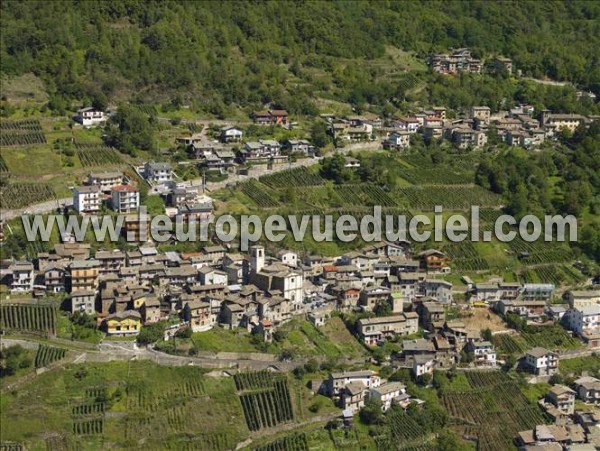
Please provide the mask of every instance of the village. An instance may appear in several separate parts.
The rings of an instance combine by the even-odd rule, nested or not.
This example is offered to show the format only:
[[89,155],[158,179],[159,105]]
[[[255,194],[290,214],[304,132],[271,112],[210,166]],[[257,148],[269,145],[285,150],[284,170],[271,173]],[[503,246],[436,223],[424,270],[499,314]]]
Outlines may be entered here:
[[[485,268],[460,266],[445,248],[419,247],[405,240],[371,242],[358,249],[330,256],[257,242],[244,253],[237,242],[225,243],[213,238],[192,250],[180,248],[173,238],[167,244],[152,241],[151,218],[160,212],[180,223],[210,224],[226,203],[218,189],[241,190],[261,209],[275,208],[287,200],[270,198],[255,187],[261,175],[283,173],[295,179],[322,178],[305,168],[324,160],[323,148],[312,141],[309,133],[283,109],[268,105],[244,119],[190,125],[189,132],[179,133],[169,142],[185,159],[166,158],[157,148],[156,157],[128,164],[128,169],[96,167],[69,187],[71,198],[53,199],[35,211],[91,218],[124,215],[118,247],[78,241],[70,234],[62,234],[50,251],[27,252],[29,258],[0,261],[0,282],[3,286],[0,325],[3,336],[19,341],[23,332],[48,340],[57,338],[57,317],[65,323],[88,322],[98,337],[93,349],[116,359],[149,357],[171,359],[179,365],[204,366],[205,353],[213,353],[210,366],[219,376],[232,377],[241,400],[249,390],[263,390],[251,378],[265,379],[267,385],[288,372],[301,380],[314,398],[325,397],[335,406],[328,428],[352,431],[357,418],[366,423],[374,408],[380,414],[411,416],[430,408],[431,400],[414,393],[433,388],[467,440],[472,438],[470,427],[481,426],[476,414],[490,418],[483,397],[497,394],[504,413],[514,408],[523,421],[513,421],[502,439],[484,435],[489,450],[497,443],[516,445],[520,450],[586,450],[600,448],[600,373],[587,368],[567,374],[559,366],[597,356],[600,351],[600,276],[584,273],[560,282],[541,271],[537,280],[505,278]],[[383,117],[367,112],[352,114],[322,113],[317,119],[331,141],[334,155],[343,155],[344,168],[356,173],[361,164],[353,151],[405,154],[413,147],[439,145],[452,154],[463,155],[497,145],[518,147],[532,153],[556,145],[562,138],[599,121],[600,116],[542,111],[527,103],[504,111],[476,105],[459,112],[441,105],[415,109],[404,116]],[[284,349],[280,342],[302,322],[309,323],[323,341],[331,338],[320,331],[335,322],[359,354],[333,358],[325,352],[315,356]],[[473,58],[469,49],[461,48],[446,54],[432,54],[427,63],[433,72],[446,76],[484,71],[483,61]],[[115,109],[81,107],[69,126],[94,131],[115,116]],[[202,349],[192,338],[222,332],[253,347],[251,352],[234,347]],[[540,397],[532,388],[535,412],[515,384],[518,377],[533,387],[545,386],[549,389]],[[523,249],[510,257],[537,266],[551,264]],[[453,384],[474,394],[473,411],[448,388]],[[251,407],[242,403],[249,431],[257,431],[272,420],[252,420]],[[518,72],[509,58],[497,57],[491,64],[497,71]],[[13,232],[4,220],[0,223],[1,239]],[[185,167],[193,167],[198,179],[179,175]],[[570,274],[570,261],[560,261],[563,273]],[[143,334],[150,330],[161,332],[149,339]],[[288,172],[300,161],[301,172]],[[219,363],[221,351],[232,354]],[[314,187],[303,181],[293,188]],[[382,189],[373,198],[388,198]],[[278,418],[270,427],[291,420]],[[283,191],[285,183],[268,189]],[[532,429],[513,429],[527,423]]]

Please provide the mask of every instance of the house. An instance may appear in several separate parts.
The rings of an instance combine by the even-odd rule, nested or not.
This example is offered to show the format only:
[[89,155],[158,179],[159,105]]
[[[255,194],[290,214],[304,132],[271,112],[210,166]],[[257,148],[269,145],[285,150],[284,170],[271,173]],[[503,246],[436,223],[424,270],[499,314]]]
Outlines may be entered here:
[[536,347],[526,352],[523,361],[524,367],[535,375],[546,376],[554,374],[558,369],[559,358],[557,353],[540,347]]
[[90,260],[75,260],[69,265],[70,285],[70,291],[74,292],[82,290],[89,291],[96,290],[98,278],[100,271],[100,262],[94,259]]
[[397,132],[392,132],[383,143],[384,149],[392,150],[396,150],[403,149],[410,147],[410,136],[412,133],[408,131],[399,131]]
[[562,324],[568,329],[580,336],[591,332],[600,330],[600,303],[588,306],[569,309],[562,318]]
[[373,311],[378,304],[388,303],[390,299],[391,293],[389,289],[381,286],[371,286],[362,290],[359,296],[359,304],[364,311]]
[[527,283],[522,286],[521,295],[521,299],[524,301],[541,301],[548,302],[551,300],[555,287],[553,284],[537,283]]
[[573,132],[580,126],[586,123],[587,119],[583,116],[575,114],[552,114],[547,110],[543,110],[541,117],[541,124],[543,127],[552,126],[557,130],[566,129]]
[[381,384],[381,379],[377,374],[370,370],[361,370],[359,371],[346,371],[338,373],[330,373],[329,377],[326,383],[326,391],[329,396],[338,396],[343,388],[349,384],[354,383],[359,383],[367,389],[379,387]]
[[241,129],[237,127],[231,126],[227,126],[220,129],[220,139],[222,143],[238,142],[242,141],[243,133]]
[[430,356],[424,355],[416,355],[413,359],[412,371],[415,377],[419,378],[426,374],[433,375],[434,363],[434,358]]
[[445,315],[445,308],[439,303],[429,301],[431,302],[422,302],[417,307],[417,312],[419,316],[419,324],[425,329],[431,332],[438,328],[443,327]]
[[419,129],[422,125],[420,121],[416,118],[398,118],[393,121],[392,127],[402,132],[406,132],[409,134],[415,134]]
[[209,266],[204,266],[197,270],[198,274],[199,280],[202,285],[227,285],[228,279],[227,273],[223,271],[213,268]]
[[354,413],[358,412],[365,404],[365,400],[367,392],[367,388],[360,382],[351,382],[341,389],[340,395],[341,407],[345,411],[350,411]]
[[144,168],[144,177],[149,183],[154,184],[162,184],[173,181],[173,175],[172,166],[168,163],[162,163],[151,161],[145,163]]
[[161,318],[160,303],[157,297],[148,295],[146,296],[142,305],[140,308],[140,312],[144,325],[152,324],[158,322]]
[[105,193],[110,193],[112,187],[119,185],[123,183],[123,172],[102,172],[100,173],[90,173],[87,180],[87,185],[98,185],[101,191]]
[[392,338],[398,335],[404,336],[413,334],[418,332],[418,316],[413,312],[406,312],[398,315],[360,319],[357,323],[358,332],[366,345],[371,346],[376,345],[388,338]]
[[487,135],[483,131],[479,131],[468,128],[456,128],[452,133],[452,139],[453,141],[459,149],[477,148],[481,148],[487,144]]
[[125,266],[126,260],[126,254],[117,249],[110,251],[96,251],[94,258],[99,262],[100,268],[99,272],[102,274],[113,273],[117,275],[121,267]]
[[182,313],[182,316],[185,321],[189,322],[191,328],[193,332],[201,332],[206,331],[212,328],[215,322],[211,316],[211,307],[210,302],[199,300],[190,300],[185,303]]
[[96,296],[96,290],[79,290],[71,293],[71,313],[73,314],[76,312],[85,313],[89,315],[94,314],[96,310],[95,306]]
[[315,149],[309,141],[301,139],[296,140],[294,139],[290,139],[285,142],[284,147],[288,152],[293,153],[299,153],[304,155],[308,155],[314,153]]
[[450,259],[442,252],[435,249],[428,249],[418,254],[419,260],[422,268],[426,269],[428,271],[444,271]]
[[33,264],[27,261],[18,261],[9,266],[9,271],[12,275],[11,284],[11,292],[15,293],[22,292],[32,292],[35,277]]
[[551,403],[557,408],[564,413],[571,415],[574,413],[575,405],[575,396],[576,392],[568,387],[563,385],[557,384],[552,387],[549,392],[547,396],[547,400]]
[[139,209],[140,201],[140,194],[138,188],[131,185],[119,185],[113,187],[111,191],[111,202],[113,210],[120,213],[128,213],[137,211]]
[[588,376],[584,376],[579,378],[575,380],[573,386],[575,390],[577,397],[586,403],[600,405],[600,379],[593,377]]
[[87,186],[82,186],[73,188],[73,207],[79,214],[93,214],[99,212],[101,203],[101,190],[99,185],[91,185]]
[[578,291],[574,290],[570,290],[564,295],[569,304],[572,309],[578,309],[582,307],[586,307],[600,304],[600,290],[584,290]]
[[112,336],[129,336],[136,335],[140,332],[141,326],[141,316],[137,311],[131,310],[126,310],[126,311],[110,314],[105,318],[104,323],[107,335]]
[[106,121],[107,118],[102,110],[91,107],[86,107],[78,110],[75,119],[79,122],[84,126],[88,127],[98,125]]
[[465,347],[465,351],[474,354],[474,362],[477,366],[494,367],[496,366],[496,353],[494,349],[492,344],[488,341],[469,341]]
[[253,118],[255,123],[261,125],[275,125],[286,126],[289,124],[289,120],[287,111],[283,110],[270,110],[266,111],[258,111],[253,113]]
[[378,401],[382,403],[382,411],[387,411],[391,407],[392,401],[398,400],[400,398],[404,395],[406,395],[406,386],[399,382],[388,382],[377,387],[369,389],[369,397]]
[[431,297],[435,299],[442,304],[450,304],[453,298],[452,295],[452,291],[453,283],[440,279],[436,279],[426,278],[420,285],[419,289],[420,293],[426,297]]
[[57,264],[55,265],[49,265],[44,268],[44,283],[46,288],[46,292],[51,293],[58,293],[66,291],[66,275],[67,273],[65,269],[62,265]]
[[297,267],[298,265],[298,255],[296,252],[288,250],[282,250],[277,253],[277,256],[281,262],[282,263],[288,266],[293,267]]
[[520,283],[516,282],[502,282],[498,284],[498,296],[500,299],[515,300],[519,296],[521,289]]
[[485,124],[489,124],[491,111],[489,107],[485,106],[472,106],[470,109],[470,117],[476,121]]
[[496,283],[474,283],[474,290],[472,298],[471,296],[471,301],[488,302],[494,302],[499,299],[500,295],[499,285]]

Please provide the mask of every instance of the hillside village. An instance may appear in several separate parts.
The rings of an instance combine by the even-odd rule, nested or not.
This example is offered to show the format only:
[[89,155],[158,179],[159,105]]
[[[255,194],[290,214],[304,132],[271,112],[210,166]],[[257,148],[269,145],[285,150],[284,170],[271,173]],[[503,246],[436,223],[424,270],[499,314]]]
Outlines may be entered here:
[[[10,178],[3,187],[0,242],[6,243],[20,214],[53,212],[89,218],[125,215],[119,243],[110,246],[62,234],[41,250],[36,242],[0,261],[0,332],[10,345],[2,344],[3,386],[14,410],[23,387],[57,374],[75,381],[67,402],[70,434],[43,433],[46,449],[66,449],[114,432],[104,424],[123,420],[122,442],[107,440],[101,447],[162,442],[161,433],[175,439],[175,448],[206,440],[198,449],[233,449],[263,445],[255,449],[319,449],[313,443],[331,440],[335,449],[434,449],[447,428],[459,438],[457,449],[581,450],[600,449],[600,280],[588,256],[554,244],[484,247],[462,244],[419,245],[405,240],[364,243],[354,249],[331,246],[319,254],[319,243],[295,248],[257,241],[244,253],[237,242],[208,241],[184,247],[172,239],[166,243],[152,242],[150,219],[160,213],[182,223],[207,224],[233,206],[236,212],[271,212],[303,206],[302,212],[365,214],[375,204],[393,213],[432,213],[434,203],[450,202],[449,211],[466,211],[465,205],[479,202],[493,219],[509,206],[499,194],[474,183],[474,160],[502,148],[532,155],[564,145],[566,138],[598,126],[599,115],[537,109],[525,102],[504,110],[476,104],[467,109],[440,105],[403,105],[403,114],[378,114],[355,107],[351,113],[323,108],[310,121],[271,102],[243,118],[215,119],[148,116],[160,123],[160,141],[142,152],[128,154],[109,141],[108,132],[119,112],[118,106],[85,104],[63,125],[42,125],[37,118],[2,121],[2,146],[13,149],[46,146],[51,132],[61,136],[53,141],[61,171],[73,164],[78,167],[49,186],[50,173],[33,182],[12,174],[13,164],[0,159],[0,172]],[[522,77],[512,60],[495,54],[480,60],[467,48],[450,48],[448,53],[431,53],[425,62],[433,74],[450,78],[488,73]],[[402,185],[393,189],[363,167],[370,156],[380,154],[401,167]],[[433,147],[457,158],[448,168],[431,165],[424,154]],[[220,422],[198,436],[190,433],[212,413],[196,416],[192,410],[213,409]],[[341,157],[345,179],[337,180],[324,174],[325,160]],[[171,372],[157,382],[140,374],[164,366]],[[2,440],[1,449],[30,449],[20,443]],[[578,91],[580,101],[596,102],[595,94]],[[149,104],[130,107],[143,116]],[[585,207],[585,220],[594,219],[594,209]],[[137,427],[148,436],[140,441],[134,435]]]

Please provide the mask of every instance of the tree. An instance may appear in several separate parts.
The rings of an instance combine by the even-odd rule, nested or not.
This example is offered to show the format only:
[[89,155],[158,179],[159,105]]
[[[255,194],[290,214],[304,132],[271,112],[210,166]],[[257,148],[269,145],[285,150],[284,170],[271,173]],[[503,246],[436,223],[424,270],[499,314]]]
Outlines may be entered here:
[[490,328],[487,328],[483,330],[482,329],[481,334],[482,338],[487,341],[491,341],[493,336]]
[[164,338],[164,333],[166,328],[166,324],[162,321],[141,328],[140,332],[137,337],[137,343],[142,346],[154,343]]
[[438,434],[436,441],[436,451],[462,451],[465,447],[460,438],[455,432],[450,429],[442,429]]
[[365,406],[360,410],[359,415],[360,420],[365,424],[370,425],[379,425],[385,423],[385,418],[382,412],[382,403],[374,398],[369,398],[365,404]]
[[330,137],[327,132],[327,128],[326,124],[321,121],[318,121],[313,124],[310,131],[310,139],[312,144],[315,148],[320,149],[328,145],[331,141]]

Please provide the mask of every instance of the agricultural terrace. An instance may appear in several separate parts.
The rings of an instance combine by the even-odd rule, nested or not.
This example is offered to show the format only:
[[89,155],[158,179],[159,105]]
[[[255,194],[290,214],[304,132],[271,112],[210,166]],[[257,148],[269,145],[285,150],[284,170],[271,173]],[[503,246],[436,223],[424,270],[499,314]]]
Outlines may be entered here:
[[315,186],[324,184],[324,179],[319,175],[315,173],[308,168],[302,166],[298,168],[290,169],[268,175],[262,176],[259,179],[260,182],[272,188],[282,188],[308,186]]
[[477,205],[483,208],[491,208],[503,206],[503,202],[500,196],[477,185],[452,185],[450,186],[417,186],[399,187],[395,189],[395,193],[406,201],[408,207],[424,211],[433,211],[435,206],[440,205],[447,210],[467,210],[473,205]]
[[294,414],[286,375],[275,375],[267,371],[261,371],[254,373],[241,373],[234,376],[235,383],[242,406],[248,429],[254,431],[275,426],[281,423],[293,421]]
[[515,449],[513,440],[519,431],[530,429],[536,425],[546,423],[545,418],[538,406],[531,403],[521,391],[517,383],[504,373],[498,372],[465,372],[470,388],[464,391],[449,391],[441,394],[441,401],[448,412],[456,428],[467,435],[477,437],[478,450],[492,450]]
[[559,362],[559,369],[560,373],[566,376],[579,376],[586,372],[591,375],[598,374],[600,371],[600,356],[592,354],[593,355],[568,359],[561,359]]
[[0,121],[0,147],[23,146],[42,144],[46,144],[46,138],[39,120],[35,119],[23,119],[25,120],[7,121]]
[[56,335],[57,311],[57,307],[53,305],[21,304],[4,304],[0,306],[0,329],[5,330],[17,330],[21,332],[41,333],[48,336],[52,336]]
[[35,357],[34,362],[35,368],[39,368],[44,367],[56,361],[60,360],[64,358],[66,354],[66,349],[54,347],[42,344],[38,348]]
[[232,378],[218,378],[206,377],[203,370],[191,367],[165,367],[146,362],[111,362],[99,364],[72,365],[39,375],[34,381],[25,384],[12,394],[2,393],[2,408],[0,414],[0,432],[4,440],[20,444],[27,449],[95,449],[128,448],[136,446],[142,439],[147,449],[192,449],[223,450],[232,449],[249,434]]
[[255,451],[308,451],[309,449],[306,434],[302,433],[300,434],[294,434],[288,435],[264,445],[251,448]]
[[3,173],[8,172],[8,166],[7,166],[5,161],[3,157],[0,154],[0,173]]
[[76,153],[81,163],[84,168],[92,167],[116,165],[123,164],[123,160],[120,155],[115,149],[105,145],[94,143],[76,143]]
[[548,349],[570,350],[582,348],[583,344],[577,339],[572,337],[569,332],[557,325],[549,326],[528,326],[518,334],[498,334],[493,337],[493,341],[499,350],[507,354],[521,354],[535,347],[542,347]]
[[25,207],[29,205],[53,199],[56,197],[54,192],[50,186],[46,184],[20,183],[9,183],[8,185],[0,188],[0,204],[2,208],[11,209],[15,209]]

